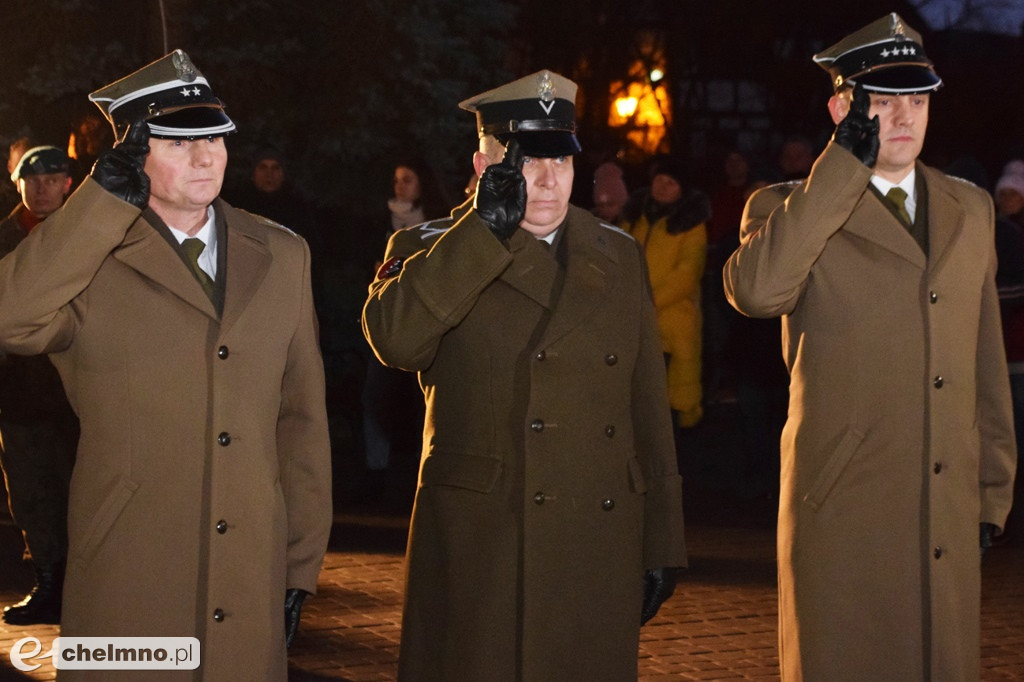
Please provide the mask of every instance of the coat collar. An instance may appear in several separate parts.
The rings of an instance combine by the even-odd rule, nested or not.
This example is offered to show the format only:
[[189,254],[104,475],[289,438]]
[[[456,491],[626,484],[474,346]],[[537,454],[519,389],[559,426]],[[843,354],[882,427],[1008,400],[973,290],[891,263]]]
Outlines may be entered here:
[[921,269],[933,268],[939,263],[960,230],[964,221],[964,212],[958,201],[949,193],[943,174],[919,162],[916,167],[927,188],[928,202],[927,206],[929,243],[929,256],[925,255],[910,234],[872,192],[865,191],[855,212],[843,229],[862,238],[869,240],[903,258]]
[[[222,223],[225,237],[217,278],[225,276],[223,313],[219,319],[224,332],[239,318],[268,272],[272,258],[268,247],[266,229],[256,221],[218,199],[214,203],[218,223]],[[217,320],[218,315],[215,307],[174,249],[151,222],[142,216],[130,227],[122,244],[113,254],[115,258],[210,317]]]
[[[549,301],[546,305],[551,311],[550,320],[541,339],[542,345],[549,345],[564,336],[590,316],[595,309],[602,305],[612,284],[612,267],[617,260],[617,252],[611,242],[613,236],[608,228],[603,228],[590,213],[570,205],[560,248],[565,249],[565,265],[564,280],[557,299]],[[540,249],[539,254],[549,262],[556,272],[558,265],[554,257]]]

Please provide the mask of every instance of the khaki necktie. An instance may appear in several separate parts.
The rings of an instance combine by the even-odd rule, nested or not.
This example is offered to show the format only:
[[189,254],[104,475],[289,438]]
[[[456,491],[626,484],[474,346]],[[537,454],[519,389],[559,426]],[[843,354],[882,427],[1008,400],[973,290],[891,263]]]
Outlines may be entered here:
[[890,202],[905,225],[910,226],[912,221],[906,208],[905,203],[908,195],[904,190],[899,187],[892,187],[886,194],[886,198]]
[[203,288],[204,291],[212,301],[214,293],[214,283],[210,276],[199,266],[198,261],[199,255],[203,252],[205,245],[203,241],[197,238],[187,238],[180,244],[187,257],[190,268]]

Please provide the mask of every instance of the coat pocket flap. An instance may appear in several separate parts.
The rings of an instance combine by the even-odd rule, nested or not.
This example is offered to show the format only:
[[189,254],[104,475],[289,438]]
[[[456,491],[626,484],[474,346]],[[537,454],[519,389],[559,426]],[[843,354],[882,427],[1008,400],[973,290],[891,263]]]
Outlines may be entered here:
[[822,507],[864,438],[864,434],[851,428],[841,438],[816,477],[809,491],[804,497],[804,502],[816,511]]
[[421,473],[421,486],[452,486],[487,493],[493,490],[502,470],[501,461],[490,458],[459,454],[433,454],[424,461]]
[[647,492],[647,487],[645,478],[639,461],[635,457],[629,459],[627,463],[630,483],[630,487],[633,492],[642,494]]

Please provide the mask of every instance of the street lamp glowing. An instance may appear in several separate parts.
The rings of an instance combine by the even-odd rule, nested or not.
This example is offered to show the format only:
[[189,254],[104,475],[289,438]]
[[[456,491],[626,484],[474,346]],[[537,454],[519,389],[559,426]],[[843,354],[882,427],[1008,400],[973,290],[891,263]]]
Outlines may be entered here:
[[649,76],[652,83],[656,83],[662,80],[664,76],[664,74],[662,70],[658,68],[653,68],[650,72]]
[[636,112],[639,102],[636,97],[618,97],[614,103],[615,109],[619,116],[625,119],[630,117]]

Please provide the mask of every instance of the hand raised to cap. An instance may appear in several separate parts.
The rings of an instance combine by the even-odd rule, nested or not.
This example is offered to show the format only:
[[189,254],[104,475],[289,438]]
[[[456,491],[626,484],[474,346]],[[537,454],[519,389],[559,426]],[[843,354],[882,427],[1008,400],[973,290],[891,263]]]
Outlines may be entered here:
[[91,171],[91,177],[107,191],[142,210],[147,206],[150,192],[150,181],[143,169],[146,157],[150,149],[148,145],[149,127],[145,120],[140,119],[133,122],[128,128],[123,138],[113,149],[102,152],[97,159]]
[[487,224],[492,232],[499,240],[504,241],[510,238],[524,218],[526,207],[526,182],[522,173],[523,155],[517,140],[513,137],[507,144],[505,156],[501,163],[488,165],[479,179],[474,204],[476,211]]
[[837,126],[833,138],[836,143],[853,153],[865,166],[874,167],[879,149],[879,119],[877,115],[869,120],[870,97],[859,82],[854,88],[852,102],[848,114]]

